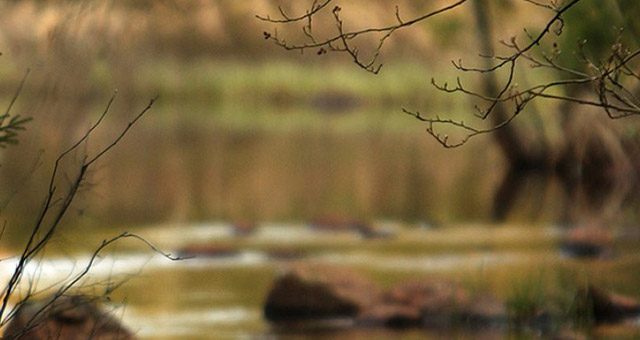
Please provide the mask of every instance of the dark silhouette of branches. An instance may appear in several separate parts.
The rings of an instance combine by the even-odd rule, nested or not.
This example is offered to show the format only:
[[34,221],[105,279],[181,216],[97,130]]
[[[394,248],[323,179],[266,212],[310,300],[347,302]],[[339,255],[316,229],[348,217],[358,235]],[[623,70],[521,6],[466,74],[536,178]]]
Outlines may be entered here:
[[[10,278],[2,289],[0,309],[0,326],[6,325],[15,314],[18,308],[32,298],[35,292],[34,283],[29,280],[26,294],[22,293],[19,301],[11,308],[9,304],[24,280],[27,266],[30,262],[42,255],[44,250],[51,239],[59,231],[62,220],[76,198],[78,191],[85,182],[90,169],[120,142],[135,124],[151,109],[157,98],[151,99],[149,103],[133,117],[123,129],[105,146],[99,149],[94,155],[84,154],[73,175],[62,171],[62,163],[76,153],[84,150],[91,137],[101,125],[109,112],[116,97],[114,92],[99,117],[78,140],[58,155],[53,165],[50,176],[48,188],[41,207],[22,250],[18,257],[16,266]],[[56,291],[51,301],[41,309],[44,310],[58,298],[64,295],[79,284],[82,279],[87,275],[102,251],[110,245],[122,239],[134,239],[141,242],[157,253],[171,260],[179,259],[161,251],[142,237],[135,234],[125,232],[110,239],[104,241],[94,250],[87,265],[78,273],[61,282],[55,284]],[[7,110],[7,116],[21,89],[22,83]],[[58,185],[63,179],[67,180],[63,189]],[[36,313],[34,320],[40,314]]]
[[[625,45],[622,38],[625,31],[620,28],[617,39],[603,59],[594,60],[583,50],[587,40],[580,42],[575,58],[582,64],[580,68],[564,64],[557,58],[562,51],[555,40],[563,33],[566,14],[581,4],[585,0],[547,1],[524,0],[528,5],[546,10],[551,13],[538,34],[524,28],[524,37],[499,42],[509,51],[506,55],[496,55],[491,46],[492,42],[485,43],[487,47],[480,55],[484,60],[483,66],[466,66],[461,59],[452,62],[453,67],[463,74],[473,73],[492,79],[484,82],[495,84],[481,89],[468,85],[459,77],[453,85],[432,80],[432,85],[439,91],[461,94],[476,101],[474,116],[482,122],[495,113],[497,106],[508,105],[509,109],[506,115],[500,115],[488,124],[484,123],[479,127],[467,121],[456,120],[438,115],[434,116],[423,114],[416,110],[403,108],[404,112],[427,124],[427,132],[446,148],[461,146],[473,137],[502,129],[508,125],[535,100],[551,100],[601,108],[612,120],[640,114],[640,99],[636,89],[640,87],[640,74],[638,70],[640,51],[639,47]],[[345,30],[340,5],[334,5],[332,11],[335,33],[326,38],[315,35],[312,28],[313,20],[322,12],[328,10],[331,0],[320,2],[316,0],[303,16],[288,15],[281,10],[280,17],[276,18],[258,16],[259,19],[276,26],[272,32],[264,32],[265,38],[288,50],[303,51],[314,48],[320,54],[331,52],[346,53],[358,67],[375,74],[381,70],[382,64],[378,62],[385,42],[398,30],[415,26],[435,16],[461,8],[467,3],[481,0],[460,0],[405,21],[401,16],[399,8],[395,8],[395,24],[383,27],[374,27],[351,31]],[[518,75],[532,68],[553,69],[556,79],[520,89],[517,83]],[[304,41],[292,42],[278,34],[277,27],[294,25],[303,22]],[[366,59],[353,42],[358,38],[372,34],[383,34]],[[573,96],[566,90],[572,87],[591,88],[587,96]],[[450,129],[457,132],[454,138],[441,131]]]
[[[109,239],[103,240],[101,244],[96,248],[90,256],[88,263],[77,273],[69,277],[63,281],[55,284],[56,288],[54,293],[50,294],[48,299],[31,317],[26,323],[26,327],[22,329],[20,334],[25,334],[38,325],[41,320],[44,316],[43,313],[59,299],[69,294],[72,289],[76,288],[89,273],[103,251],[111,245],[126,239],[132,239],[142,243],[150,249],[165,258],[173,261],[182,260],[183,258],[164,252],[144,238],[136,234],[127,232],[124,232]],[[8,317],[2,320],[0,324],[4,325],[12,318],[22,305],[26,304],[34,294],[32,284],[25,295],[12,309],[9,313]],[[122,283],[110,283],[104,291],[107,295]],[[99,297],[92,297],[96,299]]]
[[[376,74],[381,70],[382,64],[378,60],[385,42],[398,30],[409,27],[442,13],[453,10],[469,0],[460,0],[450,5],[432,11],[408,20],[402,19],[399,8],[395,7],[395,24],[383,27],[375,27],[352,31],[345,30],[343,20],[340,15],[342,8],[338,5],[334,6],[331,12],[335,22],[336,33],[330,37],[320,39],[315,36],[312,29],[313,17],[327,9],[332,0],[327,0],[320,3],[315,0],[310,8],[304,15],[293,17],[289,16],[280,8],[281,18],[275,19],[268,16],[264,17],[258,15],[257,18],[266,22],[274,24],[287,25],[305,21],[302,31],[308,40],[298,43],[291,43],[278,35],[278,31],[270,32],[263,32],[265,39],[270,39],[278,45],[288,50],[297,50],[301,52],[310,49],[317,50],[318,54],[333,52],[345,53],[349,55],[354,63],[366,71]],[[369,58],[363,57],[358,48],[351,43],[359,37],[373,34],[383,34],[373,52]]]

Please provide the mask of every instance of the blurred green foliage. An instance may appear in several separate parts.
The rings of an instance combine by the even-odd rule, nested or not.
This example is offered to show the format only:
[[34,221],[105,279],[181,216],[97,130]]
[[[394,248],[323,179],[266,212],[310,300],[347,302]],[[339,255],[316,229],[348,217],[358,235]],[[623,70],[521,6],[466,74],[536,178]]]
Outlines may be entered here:
[[[640,24],[636,18],[640,10],[640,2],[633,0],[604,1],[596,0],[583,0],[566,13],[564,24],[560,38],[560,45],[563,50],[560,56],[563,65],[576,69],[586,71],[587,65],[582,58],[581,52],[597,66],[603,62],[611,53],[611,48],[620,38],[622,43],[629,48],[637,48],[640,29]],[[624,34],[621,35],[621,28]]]

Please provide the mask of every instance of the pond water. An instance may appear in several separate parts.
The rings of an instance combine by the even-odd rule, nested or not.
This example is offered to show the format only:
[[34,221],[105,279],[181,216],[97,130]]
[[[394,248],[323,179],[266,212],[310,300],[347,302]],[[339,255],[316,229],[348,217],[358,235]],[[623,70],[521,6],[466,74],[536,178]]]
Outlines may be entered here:
[[[568,309],[577,290],[588,283],[640,299],[640,236],[637,230],[638,202],[616,194],[612,204],[586,205],[568,192],[558,180],[530,176],[518,181],[513,190],[500,190],[505,171],[495,147],[486,140],[458,150],[446,150],[429,143],[420,129],[397,127],[383,113],[373,117],[370,113],[327,117],[310,114],[301,118],[270,113],[261,118],[276,121],[275,127],[249,126],[227,126],[203,119],[163,125],[159,116],[112,155],[111,165],[100,169],[97,184],[81,201],[43,258],[30,264],[25,282],[43,289],[67,280],[86,267],[96,246],[124,230],[133,231],[173,255],[188,246],[212,246],[216,255],[173,261],[139,243],[122,241],[99,256],[81,286],[86,293],[101,294],[122,282],[110,296],[117,316],[142,339],[303,339],[476,338],[483,336],[490,339],[513,336],[511,329],[501,328],[485,330],[451,329],[421,330],[356,329],[290,330],[274,327],[263,318],[262,307],[275,278],[294,262],[316,263],[349,268],[366,275],[384,288],[406,280],[433,278],[451,280],[474,292],[488,292],[506,302],[516,299]],[[616,240],[612,256],[598,260],[576,260],[563,255],[558,244],[566,230],[550,221],[561,221],[567,225],[598,224],[614,231]],[[167,223],[128,228],[137,221],[237,220],[242,221],[308,221],[331,214],[365,220],[389,218],[371,223],[392,237],[370,239],[352,230],[328,232],[311,228],[307,223],[262,223],[248,235],[240,234],[227,222]],[[13,203],[28,203],[21,211],[7,210],[30,218],[40,201],[40,192],[22,190]],[[597,336],[640,336],[640,326],[627,326],[620,329],[593,330]],[[9,249],[17,250],[27,228],[8,228]],[[16,265],[15,258],[0,261],[0,273],[6,278]],[[505,220],[506,224],[463,224],[459,221]],[[9,173],[4,180],[18,192],[22,184]],[[302,129],[278,125],[289,120],[302,125]]]
[[[520,292],[542,299],[557,300],[575,293],[575,289],[588,281],[602,287],[639,298],[640,238],[625,230],[618,230],[613,255],[601,260],[579,260],[564,256],[557,246],[565,230],[559,227],[539,225],[456,225],[440,227],[408,225],[380,220],[375,224],[394,236],[381,239],[364,239],[360,234],[350,231],[320,231],[301,224],[267,224],[259,226],[252,234],[238,236],[231,225],[224,223],[204,223],[196,225],[164,225],[139,228],[135,231],[164,250],[174,253],[187,246],[206,244],[218,249],[217,255],[172,261],[146,248],[125,244],[99,257],[83,285],[98,293],[111,283],[124,282],[112,295],[114,311],[141,339],[240,339],[258,338],[279,339],[335,339],[440,338],[445,337],[468,338],[500,338],[512,336],[508,329],[472,330],[416,330],[396,331],[377,329],[294,331],[272,327],[262,316],[263,303],[275,277],[293,262],[321,263],[352,268],[370,277],[384,287],[407,279],[440,278],[453,280],[474,291],[488,291],[500,298],[508,300]],[[26,275],[41,287],[67,279],[85,267],[90,258],[88,254],[78,253],[63,256],[57,253],[31,264]],[[640,336],[640,327],[630,326],[621,331],[593,330],[599,336]],[[13,259],[0,262],[3,273],[8,273],[15,264]]]
[[[140,244],[119,243],[99,256],[81,286],[91,294],[100,294],[122,283],[111,295],[115,313],[142,339],[316,338],[321,339],[455,338],[510,337],[509,329],[490,329],[479,333],[465,329],[392,331],[384,329],[317,330],[300,332],[273,327],[263,318],[262,307],[275,278],[293,262],[317,263],[352,268],[386,287],[402,281],[436,277],[455,281],[471,291],[490,292],[504,301],[521,297],[539,303],[550,301],[567,309],[577,289],[589,283],[640,299],[640,236],[636,230],[640,204],[636,194],[602,191],[602,203],[583,202],[581,190],[574,196],[559,179],[524,175],[511,181],[500,152],[488,137],[455,150],[446,150],[425,135],[424,128],[398,110],[414,96],[429,103],[431,110],[460,111],[461,102],[452,99],[423,97],[419,87],[389,102],[372,90],[367,77],[362,83],[367,95],[344,92],[362,106],[332,113],[318,107],[316,97],[303,91],[295,106],[287,99],[298,86],[280,87],[265,81],[265,89],[237,89],[237,93],[216,98],[211,89],[201,89],[207,99],[182,106],[169,100],[159,102],[147,118],[91,177],[91,190],[84,191],[43,258],[30,264],[25,281],[43,289],[67,280],[84,268],[91,258],[90,251],[122,229],[135,232],[167,252],[175,253],[186,247],[206,245],[215,249],[216,255],[173,261]],[[104,102],[79,105],[75,100],[59,104],[69,110],[46,104],[23,139],[42,142],[22,143],[5,151],[4,157],[20,161],[2,165],[0,177],[13,205],[3,211],[11,226],[29,226],[42,201],[42,190],[49,184],[49,167],[43,166],[26,185],[21,179],[33,166],[43,148],[49,151],[42,163],[70,144],[73,136],[58,128],[59,117],[46,111],[101,112]],[[632,229],[617,229],[614,255],[602,260],[575,260],[563,255],[558,244],[565,230],[553,224],[556,220],[568,225],[597,224],[612,229],[623,224]],[[363,220],[390,218],[372,223],[393,237],[369,239],[354,231],[319,231],[304,223],[265,223],[249,234],[240,236],[228,222],[169,223],[165,221],[308,221],[332,214]],[[112,139],[111,131],[119,131],[134,105],[123,103],[124,109],[91,146],[102,145]],[[6,228],[7,248],[16,251],[29,228]],[[215,78],[221,71],[235,68],[224,65],[202,75],[218,81],[222,90],[237,76]],[[6,278],[16,265],[14,257],[0,261],[1,278]],[[627,336],[640,336],[639,327],[632,326],[620,331]],[[249,79],[241,83],[255,85],[256,67],[246,70]],[[505,224],[459,224],[463,221],[509,221]],[[271,99],[282,96],[289,105],[269,106]],[[409,74],[422,74],[411,67],[398,78],[404,84]],[[295,73],[286,68],[280,75],[307,74],[306,65]],[[380,93],[387,93],[393,82],[382,81]],[[127,226],[159,222],[163,224],[132,228]],[[327,70],[317,68],[318,77],[323,78]],[[257,93],[266,98],[254,103]]]

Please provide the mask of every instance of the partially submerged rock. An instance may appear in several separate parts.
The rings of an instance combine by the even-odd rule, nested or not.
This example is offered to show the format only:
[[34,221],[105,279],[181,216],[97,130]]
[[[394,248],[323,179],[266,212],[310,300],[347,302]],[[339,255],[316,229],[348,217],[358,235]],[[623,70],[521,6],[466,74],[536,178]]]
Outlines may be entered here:
[[364,239],[386,239],[390,238],[395,237],[395,233],[392,229],[384,228],[377,226],[377,227],[370,224],[363,223],[353,225],[354,230]]
[[460,306],[465,305],[469,299],[469,293],[457,285],[447,281],[441,281],[432,280],[428,281],[417,281],[401,283],[393,287],[384,295],[383,304],[387,304],[412,308],[416,309],[419,314],[419,322],[421,325],[434,327],[445,326],[452,323],[456,315],[456,309]]
[[34,340],[55,339],[78,340],[92,339],[103,340],[127,340],[134,339],[133,334],[116,319],[107,312],[92,298],[80,295],[73,295],[35,302],[27,302],[20,306],[4,331],[3,339],[15,339]]
[[[583,334],[564,332],[558,323],[561,317],[549,305],[540,306],[525,315],[516,315],[509,313],[504,302],[487,293],[473,293],[457,284],[444,280],[419,280],[400,283],[386,290],[381,290],[371,281],[347,269],[324,266],[298,264],[278,278],[268,296],[265,308],[265,317],[276,325],[282,325],[288,328],[306,328],[321,327],[325,328],[364,327],[419,328],[440,330],[457,329],[486,331],[512,329],[537,332],[549,338],[580,339]],[[640,317],[640,302],[633,298],[605,291],[596,287],[590,286],[579,292],[574,305],[581,316],[587,316],[597,324],[616,323]]]
[[348,319],[354,326],[403,328],[410,327],[446,327],[454,324],[463,325],[483,326],[506,322],[507,318],[504,304],[487,295],[473,296],[465,289],[449,281],[437,280],[418,281],[401,283],[386,291],[381,291],[374,283],[351,271],[345,269],[322,266],[302,266],[298,265],[277,279],[268,295],[264,310],[267,320],[277,323],[294,322],[298,325],[302,322],[315,323],[329,320]]
[[578,308],[578,312],[592,317],[595,323],[614,323],[626,320],[632,318],[636,318],[640,316],[640,302],[634,298],[606,291],[591,285],[577,293],[576,304]]
[[569,230],[562,241],[561,246],[562,251],[567,255],[571,257],[582,258],[602,258],[607,257],[612,254],[613,236],[611,231],[602,227],[590,226],[586,226],[582,227],[576,227]]
[[276,322],[322,319],[349,318],[354,318],[378,299],[379,289],[370,281],[353,272],[339,268],[320,266],[295,266],[277,279],[267,297],[264,309],[265,316],[268,320]]
[[374,225],[364,220],[360,220],[338,215],[339,216],[324,216],[313,220],[309,225],[309,227],[316,231],[329,232],[352,232],[357,234],[364,239],[387,239],[395,236],[395,230]]
[[236,256],[241,252],[237,248],[232,246],[221,244],[194,244],[192,245],[188,245],[183,247],[177,251],[177,255],[182,258],[224,258],[229,257]]
[[258,227],[256,223],[252,221],[248,220],[239,220],[232,223],[232,230],[234,235],[240,237],[247,236],[252,234],[256,231]]

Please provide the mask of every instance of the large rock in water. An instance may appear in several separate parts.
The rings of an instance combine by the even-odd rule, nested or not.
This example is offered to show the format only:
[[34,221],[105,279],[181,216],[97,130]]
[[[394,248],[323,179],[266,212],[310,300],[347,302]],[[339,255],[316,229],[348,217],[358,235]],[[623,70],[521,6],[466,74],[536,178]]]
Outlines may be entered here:
[[506,313],[504,304],[489,296],[474,296],[455,283],[443,280],[425,280],[401,283],[383,292],[370,281],[347,269],[318,266],[306,266],[298,265],[277,279],[268,295],[264,310],[267,320],[288,325],[302,326],[325,325],[327,320],[350,320],[353,326],[402,328],[409,327],[447,327],[454,324],[461,325],[483,326],[506,322]]
[[431,326],[440,326],[450,323],[453,318],[455,308],[469,299],[466,291],[447,281],[425,280],[400,283],[384,293],[381,301],[364,315],[364,319],[370,319],[380,318],[381,323],[387,326],[396,327]]
[[368,308],[373,302],[379,300],[379,288],[369,280],[351,271],[340,268],[325,266],[315,266],[311,265],[305,266],[298,265],[293,267],[277,279],[267,297],[264,309],[265,316],[269,321],[280,322],[316,321],[320,320],[344,318],[354,319],[364,310]]
[[71,296],[63,296],[56,298],[53,302],[49,300],[34,302],[28,302],[20,306],[13,318],[7,326],[2,339],[42,340],[47,339],[82,340],[88,339],[105,340],[127,340],[134,339],[134,335],[116,319],[100,308],[95,299],[86,296],[75,295]]
[[364,324],[374,325],[378,324],[390,327],[425,327],[436,328],[454,326],[487,326],[505,323],[507,318],[505,305],[489,295],[473,295],[467,290],[452,282],[444,280],[421,280],[400,283],[382,294],[381,300],[360,316]]

